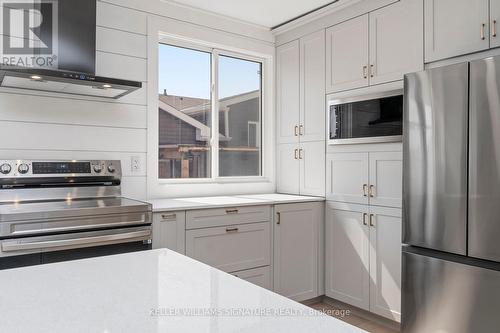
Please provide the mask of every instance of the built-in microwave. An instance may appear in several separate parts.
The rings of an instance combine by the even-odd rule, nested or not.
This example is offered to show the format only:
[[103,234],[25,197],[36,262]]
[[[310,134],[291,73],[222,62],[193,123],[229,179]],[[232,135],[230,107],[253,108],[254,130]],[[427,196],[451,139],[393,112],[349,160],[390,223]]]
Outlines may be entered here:
[[403,90],[399,89],[385,92],[348,98],[335,98],[335,96],[327,97],[328,103],[329,144],[381,143],[382,142],[397,142],[402,140],[403,95]]

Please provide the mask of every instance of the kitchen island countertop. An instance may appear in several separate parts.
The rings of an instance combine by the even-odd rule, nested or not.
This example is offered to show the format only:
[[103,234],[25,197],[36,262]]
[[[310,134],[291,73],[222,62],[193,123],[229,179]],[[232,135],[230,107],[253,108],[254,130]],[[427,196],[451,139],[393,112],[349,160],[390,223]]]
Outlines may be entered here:
[[334,318],[315,311],[305,306],[172,251],[161,249],[14,269],[0,271],[1,300],[0,305],[0,325],[3,332],[100,332],[104,333],[123,332],[143,333],[152,332],[304,332],[359,333],[364,331]]

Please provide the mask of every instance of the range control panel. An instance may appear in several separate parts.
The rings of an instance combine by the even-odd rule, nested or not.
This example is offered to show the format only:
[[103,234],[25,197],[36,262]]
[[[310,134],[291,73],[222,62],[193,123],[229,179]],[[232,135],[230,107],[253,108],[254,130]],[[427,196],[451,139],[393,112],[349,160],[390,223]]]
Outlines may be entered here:
[[41,160],[0,160],[0,178],[25,177],[93,177],[106,176],[121,177],[121,162],[117,160],[69,161]]

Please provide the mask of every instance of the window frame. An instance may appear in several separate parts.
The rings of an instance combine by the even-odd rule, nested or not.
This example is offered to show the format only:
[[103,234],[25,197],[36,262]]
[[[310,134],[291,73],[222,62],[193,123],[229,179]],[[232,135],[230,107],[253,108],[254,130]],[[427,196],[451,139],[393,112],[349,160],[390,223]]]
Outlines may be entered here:
[[[154,177],[157,184],[196,184],[219,183],[234,183],[269,182],[269,176],[265,172],[268,161],[265,160],[264,143],[268,140],[265,136],[264,125],[265,119],[264,114],[267,108],[265,107],[267,98],[266,89],[266,75],[269,70],[266,58],[255,56],[240,52],[232,51],[222,48],[208,45],[205,43],[188,41],[170,36],[165,36],[160,33],[158,38],[157,53],[159,50],[159,44],[163,44],[199,51],[210,53],[211,57],[211,120],[210,159],[210,177],[202,178],[160,178],[158,170],[159,154],[157,142],[155,153],[156,173]],[[260,175],[254,176],[219,176],[219,142],[218,135],[213,135],[219,133],[219,99],[218,84],[219,72],[218,68],[219,62],[219,56],[225,56],[259,63],[261,68],[260,87],[260,101],[259,105],[260,135],[257,142],[260,142],[260,156],[259,171]],[[155,128],[156,141],[158,142],[159,124]],[[156,68],[160,69],[158,62]]]

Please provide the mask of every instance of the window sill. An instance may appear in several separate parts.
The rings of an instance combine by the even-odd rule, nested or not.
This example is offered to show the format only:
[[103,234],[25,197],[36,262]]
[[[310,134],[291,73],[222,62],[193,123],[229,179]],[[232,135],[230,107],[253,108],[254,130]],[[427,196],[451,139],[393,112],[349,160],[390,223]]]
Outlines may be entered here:
[[201,179],[200,178],[184,179],[158,179],[157,181],[158,185],[164,185],[195,184],[219,184],[252,183],[272,183],[267,177],[262,177],[223,177],[212,179],[205,178]]

